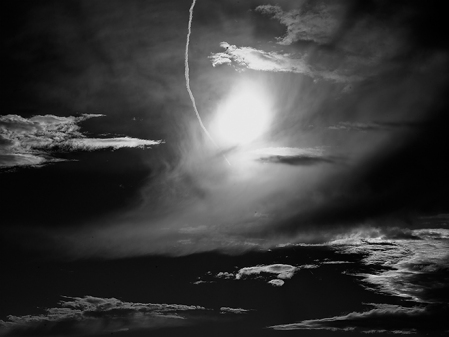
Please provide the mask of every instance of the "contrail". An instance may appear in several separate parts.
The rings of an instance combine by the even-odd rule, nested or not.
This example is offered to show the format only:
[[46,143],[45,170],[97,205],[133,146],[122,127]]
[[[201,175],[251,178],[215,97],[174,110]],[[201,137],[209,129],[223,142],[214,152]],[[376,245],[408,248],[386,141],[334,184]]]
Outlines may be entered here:
[[[185,56],[185,71],[186,87],[190,97],[195,113],[201,127],[205,133],[214,145],[218,148],[219,147],[214,140],[204,125],[196,105],[195,99],[192,92],[190,87],[189,68],[188,59],[190,38],[191,32],[191,28],[193,16],[193,10],[197,0],[193,0],[191,6],[189,10],[189,15],[188,30],[186,43]],[[223,154],[223,157],[230,166],[230,164],[227,158]]]

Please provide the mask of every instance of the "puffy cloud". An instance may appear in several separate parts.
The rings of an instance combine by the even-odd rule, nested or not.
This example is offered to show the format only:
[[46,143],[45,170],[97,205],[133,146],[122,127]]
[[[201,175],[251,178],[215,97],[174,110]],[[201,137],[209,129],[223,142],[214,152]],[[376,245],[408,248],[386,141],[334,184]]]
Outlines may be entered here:
[[[7,336],[50,335],[56,334],[61,335],[94,335],[98,333],[112,333],[120,331],[136,329],[149,329],[184,325],[204,319],[211,315],[211,310],[200,306],[171,304],[160,304],[127,302],[112,298],[102,298],[90,296],[83,297],[67,297],[59,303],[59,307],[48,308],[43,315],[8,316],[8,321],[0,321],[0,335]],[[231,313],[236,314],[246,313],[247,309],[223,307],[219,310],[221,314]]]
[[162,141],[145,140],[127,137],[109,138],[87,138],[80,131],[79,123],[85,120],[96,117],[102,117],[103,115],[94,114],[86,115],[87,114],[77,117],[61,117],[52,115],[36,116],[27,119],[17,115],[10,115],[0,116],[0,167],[29,166],[34,166],[52,162],[63,161],[63,159],[53,158],[51,150],[63,150],[67,151],[80,150],[88,151],[106,148],[111,148],[116,149],[126,147],[139,147],[143,148],[147,146],[158,145]]
[[278,278],[283,279],[288,279],[292,278],[297,268],[293,266],[284,264],[274,264],[270,265],[263,265],[251,267],[247,267],[240,269],[236,275],[235,279],[240,279],[243,277],[264,273],[275,274]]

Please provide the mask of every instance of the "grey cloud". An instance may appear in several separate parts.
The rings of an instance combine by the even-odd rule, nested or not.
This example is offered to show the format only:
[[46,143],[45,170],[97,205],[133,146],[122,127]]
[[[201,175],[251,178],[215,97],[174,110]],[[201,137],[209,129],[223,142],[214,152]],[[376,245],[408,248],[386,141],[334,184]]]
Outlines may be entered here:
[[127,137],[109,138],[87,138],[80,131],[79,123],[85,120],[95,117],[102,117],[103,115],[94,114],[88,115],[85,114],[79,117],[61,117],[52,115],[36,116],[27,119],[17,115],[10,115],[0,116],[0,167],[33,166],[54,162],[62,161],[64,160],[53,157],[52,150],[63,150],[67,151],[80,150],[89,151],[98,149],[109,148],[116,149],[126,147],[138,147],[143,148],[147,146],[160,144],[162,141],[145,140]]
[[[94,335],[98,333],[113,332],[136,329],[151,329],[184,325],[210,317],[212,311],[203,307],[190,305],[168,304],[139,303],[122,301],[115,298],[102,298],[90,296],[83,297],[66,297],[59,303],[59,307],[49,308],[42,315],[8,316],[8,321],[0,321],[0,336],[26,336],[30,335],[37,336],[60,335]],[[241,314],[246,312],[246,309],[221,307],[221,313]]]

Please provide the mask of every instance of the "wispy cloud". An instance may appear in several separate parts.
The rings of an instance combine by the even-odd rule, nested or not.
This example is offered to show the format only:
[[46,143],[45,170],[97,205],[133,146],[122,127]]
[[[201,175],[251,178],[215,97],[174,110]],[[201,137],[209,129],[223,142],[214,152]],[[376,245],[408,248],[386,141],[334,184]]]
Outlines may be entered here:
[[440,308],[435,316],[435,308],[429,308],[413,306],[411,307],[383,304],[368,304],[375,308],[365,312],[353,312],[346,315],[320,319],[306,320],[301,322],[289,324],[271,326],[272,329],[279,330],[320,330],[343,331],[360,331],[366,333],[376,333],[387,332],[397,334],[411,334],[419,332],[437,332],[441,333],[448,328],[446,321],[444,318],[448,312],[447,308]]
[[88,138],[80,132],[80,127],[78,123],[94,117],[102,117],[103,115],[94,114],[86,115],[87,114],[77,117],[62,117],[51,115],[35,116],[28,119],[17,115],[10,115],[0,116],[0,167],[29,166],[34,166],[63,160],[53,156],[52,151],[57,150],[72,151],[77,150],[90,151],[99,149],[110,148],[117,149],[127,147],[138,147],[142,148],[154,145],[159,145],[162,141],[146,140],[128,137],[106,138]]
[[[137,329],[150,329],[185,325],[212,317],[217,317],[214,311],[201,306],[172,304],[139,303],[122,301],[115,298],[102,298],[90,296],[83,297],[64,297],[57,307],[46,309],[44,314],[38,315],[14,316],[8,316],[8,321],[0,321],[0,335],[5,336],[56,335],[94,335],[98,333],[109,333]],[[247,309],[223,307],[217,314],[241,314],[247,312]]]
[[280,6],[267,5],[263,5],[256,7],[256,11],[270,16],[274,19],[280,20],[278,21],[287,27],[287,32],[285,36],[277,38],[279,44],[284,45],[289,45],[299,40],[312,41],[321,44],[330,42],[332,37],[337,31],[341,23],[339,16],[341,16],[342,7],[337,5],[327,5],[320,3],[315,6],[309,4],[309,6],[304,6],[300,9],[294,9],[290,11],[284,12]]

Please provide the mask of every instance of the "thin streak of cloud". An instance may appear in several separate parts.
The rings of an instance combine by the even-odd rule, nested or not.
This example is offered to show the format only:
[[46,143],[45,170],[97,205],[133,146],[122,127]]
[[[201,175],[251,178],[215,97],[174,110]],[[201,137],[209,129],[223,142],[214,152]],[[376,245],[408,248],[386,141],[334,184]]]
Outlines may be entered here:
[[353,312],[345,315],[319,319],[306,320],[296,323],[271,326],[273,330],[319,330],[342,331],[361,331],[365,333],[382,332],[388,332],[398,334],[410,334],[425,330],[425,331],[444,332],[444,323],[442,315],[433,320],[429,319],[431,309],[420,307],[404,307],[395,305],[381,304],[369,304],[375,308],[365,312]]
[[336,157],[327,155],[326,156],[324,148],[301,148],[279,147],[277,148],[272,147],[268,148],[260,149],[250,152],[257,156],[256,160],[265,163],[276,163],[296,166],[307,165],[313,165],[323,163],[335,163],[338,161]]

